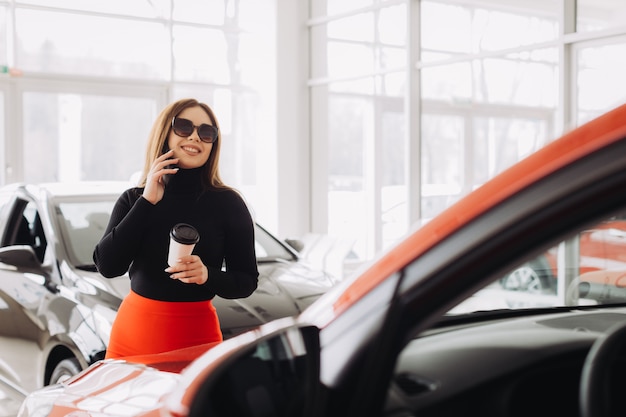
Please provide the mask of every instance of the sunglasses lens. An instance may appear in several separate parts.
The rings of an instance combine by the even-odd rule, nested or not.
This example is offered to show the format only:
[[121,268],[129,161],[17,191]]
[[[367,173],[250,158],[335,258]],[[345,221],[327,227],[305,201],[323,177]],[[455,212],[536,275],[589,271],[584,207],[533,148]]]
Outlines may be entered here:
[[186,119],[179,118],[175,118],[172,126],[174,131],[177,135],[186,137],[190,136],[193,132],[194,127],[191,121]]
[[202,141],[211,143],[215,141],[217,138],[217,130],[214,126],[206,124],[202,124],[202,125],[198,127],[198,135],[199,137]]

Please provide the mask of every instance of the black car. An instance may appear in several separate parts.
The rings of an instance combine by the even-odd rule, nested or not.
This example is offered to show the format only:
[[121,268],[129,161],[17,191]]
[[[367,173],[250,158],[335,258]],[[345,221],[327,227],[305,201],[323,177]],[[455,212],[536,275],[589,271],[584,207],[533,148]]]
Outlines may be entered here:
[[[102,236],[108,223],[109,215],[118,196],[129,184],[122,182],[100,182],[95,183],[26,185],[14,184],[0,188],[0,382],[26,392],[62,380],[104,357],[112,323],[120,302],[130,289],[127,275],[107,280],[97,272],[92,259],[93,248]],[[309,267],[291,246],[280,241],[257,224],[255,233],[257,259],[260,273],[258,288],[251,297],[237,300],[214,299],[224,336],[228,338],[277,318],[296,315],[334,285],[336,280],[327,273]]]

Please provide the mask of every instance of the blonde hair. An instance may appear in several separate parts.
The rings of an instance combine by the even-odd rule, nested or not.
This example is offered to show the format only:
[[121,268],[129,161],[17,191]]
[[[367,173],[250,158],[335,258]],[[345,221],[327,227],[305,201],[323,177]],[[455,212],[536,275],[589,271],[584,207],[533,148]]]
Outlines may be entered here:
[[226,186],[221,179],[219,173],[219,158],[221,143],[221,133],[217,119],[212,109],[206,104],[198,101],[192,98],[185,98],[172,103],[163,109],[155,121],[149,135],[145,158],[145,164],[138,185],[140,187],[145,187],[148,173],[154,161],[166,151],[168,139],[171,128],[171,122],[174,117],[181,113],[184,109],[192,107],[200,107],[205,111],[211,120],[211,123],[218,128],[218,139],[213,143],[211,152],[207,161],[203,167],[202,185],[205,190],[220,190],[231,189],[231,187]]

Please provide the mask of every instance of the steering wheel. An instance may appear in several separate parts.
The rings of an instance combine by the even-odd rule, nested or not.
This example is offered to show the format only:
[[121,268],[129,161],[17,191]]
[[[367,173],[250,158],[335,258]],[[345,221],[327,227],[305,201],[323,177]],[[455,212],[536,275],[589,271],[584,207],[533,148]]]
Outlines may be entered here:
[[616,391],[611,386],[611,376],[616,362],[619,357],[623,357],[626,352],[626,322],[611,327],[606,334],[597,339],[592,346],[585,360],[581,376],[579,397],[581,417],[608,417],[616,414],[614,409],[618,400],[612,397],[611,393]]

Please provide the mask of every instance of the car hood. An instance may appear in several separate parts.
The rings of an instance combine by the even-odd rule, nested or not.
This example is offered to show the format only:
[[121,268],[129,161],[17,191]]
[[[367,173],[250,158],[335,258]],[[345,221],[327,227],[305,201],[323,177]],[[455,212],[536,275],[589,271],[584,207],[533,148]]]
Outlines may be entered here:
[[335,285],[337,280],[328,274],[311,268],[302,261],[294,262],[282,260],[276,260],[269,262],[258,262],[259,276],[257,289],[251,296],[241,299],[225,299],[217,296],[212,302],[217,309],[221,325],[224,330],[224,337],[227,338],[279,318],[297,316],[322,295]]
[[119,359],[108,359],[97,362],[82,372],[61,383],[38,390],[28,396],[22,405],[19,416],[33,416],[46,415],[50,417],[91,415],[102,417],[161,417],[165,415],[185,415],[194,392],[210,372],[214,371],[233,351],[244,349],[256,340],[297,323],[295,318],[283,318],[229,340],[221,342],[205,344],[158,354],[136,356]]
[[54,409],[47,415],[52,416],[64,416],[80,410],[79,415],[95,415],[103,417],[111,416],[122,417],[145,415],[159,406],[162,397],[174,389],[180,378],[179,374],[171,372],[165,372],[149,366],[138,364],[131,364],[123,361],[115,362],[104,361],[95,364],[85,372],[64,383],[47,387],[37,392],[37,401],[30,401],[30,396],[23,405],[22,415],[45,415],[37,407],[49,407],[54,400]]

